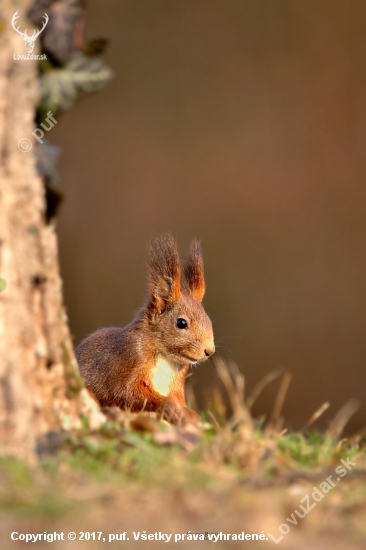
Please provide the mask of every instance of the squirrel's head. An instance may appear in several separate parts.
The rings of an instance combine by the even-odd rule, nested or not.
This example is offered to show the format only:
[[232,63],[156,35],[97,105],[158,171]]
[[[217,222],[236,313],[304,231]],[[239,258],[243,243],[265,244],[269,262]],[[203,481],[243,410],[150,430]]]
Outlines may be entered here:
[[192,241],[189,253],[183,267],[184,283],[181,289],[181,268],[176,243],[171,235],[167,234],[162,237],[155,239],[149,248],[148,277],[150,297],[147,309],[149,324],[156,340],[158,352],[180,364],[193,364],[206,359],[215,352],[212,324],[201,303],[205,290],[205,286],[201,246],[198,241]]

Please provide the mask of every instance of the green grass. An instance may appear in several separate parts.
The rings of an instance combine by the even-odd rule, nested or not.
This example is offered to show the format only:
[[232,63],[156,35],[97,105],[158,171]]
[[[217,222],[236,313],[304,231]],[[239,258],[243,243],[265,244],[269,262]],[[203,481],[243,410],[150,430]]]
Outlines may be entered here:
[[16,460],[0,460],[0,476],[1,480],[0,505],[3,510],[18,516],[35,516],[58,517],[71,510],[77,501],[65,489],[69,480],[76,479],[101,486],[110,484],[125,487],[126,491],[137,486],[154,489],[219,490],[226,486],[250,482],[253,478],[265,485],[274,481],[279,484],[287,485],[288,475],[301,477],[304,472],[323,479],[328,469],[338,463],[340,459],[350,456],[357,465],[356,470],[364,471],[366,463],[365,446],[349,447],[345,441],[341,446],[338,440],[331,440],[327,434],[317,432],[280,434],[263,430],[250,430],[247,420],[215,429],[211,427],[193,435],[194,444],[187,449],[184,442],[158,443],[155,434],[175,434],[178,430],[158,421],[149,424],[154,431],[132,430],[130,421],[126,418],[126,424],[108,423],[101,430],[92,431],[85,427],[80,431],[66,434],[63,442],[57,453],[42,460],[37,467],[30,467]]
[[8,513],[23,517],[31,516],[57,518],[74,509],[81,498],[85,499],[83,487],[98,487],[96,493],[123,487],[126,493],[142,488],[146,491],[191,491],[224,492],[231,488],[257,485],[261,487],[281,486],[285,488],[296,479],[325,479],[342,458],[351,456],[356,465],[346,479],[361,477],[366,473],[366,449],[364,435],[360,434],[347,440],[341,438],[341,433],[347,419],[343,413],[337,415],[337,422],[323,433],[308,427],[305,431],[288,433],[280,428],[278,406],[277,415],[266,422],[264,418],[253,420],[241,390],[243,385],[238,372],[231,376],[223,375],[231,399],[233,414],[230,420],[225,421],[220,403],[215,399],[220,413],[205,412],[202,427],[174,427],[143,414],[135,415],[120,411],[111,411],[110,419],[97,430],[90,430],[88,419],[84,419],[81,430],[65,432],[56,452],[42,458],[37,466],[29,466],[16,460],[0,459],[0,508]]

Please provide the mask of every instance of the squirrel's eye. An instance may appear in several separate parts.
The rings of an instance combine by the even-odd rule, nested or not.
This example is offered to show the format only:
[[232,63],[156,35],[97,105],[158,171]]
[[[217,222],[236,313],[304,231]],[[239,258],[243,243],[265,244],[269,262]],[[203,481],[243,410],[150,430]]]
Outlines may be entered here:
[[188,328],[188,324],[186,320],[183,318],[178,318],[176,321],[176,326],[180,329],[184,329]]

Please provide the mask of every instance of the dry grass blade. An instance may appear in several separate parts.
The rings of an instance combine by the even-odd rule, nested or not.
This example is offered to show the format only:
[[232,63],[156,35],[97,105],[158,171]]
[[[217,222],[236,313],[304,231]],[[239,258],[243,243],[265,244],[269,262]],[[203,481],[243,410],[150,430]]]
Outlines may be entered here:
[[238,398],[239,406],[240,404],[240,409],[242,410],[245,405],[244,401],[245,379],[243,373],[241,373],[239,369],[235,363],[231,362],[230,364],[229,362],[229,369],[232,375],[234,382],[234,387],[235,387]]
[[250,409],[260,394],[267,385],[279,377],[283,372],[282,368],[269,373],[265,376],[258,382],[249,396],[246,401],[246,406]]
[[217,420],[213,413],[210,411],[208,411],[208,413],[212,420],[216,430],[219,431],[221,429],[220,425]]
[[362,440],[366,437],[366,427],[364,427],[349,438],[349,441],[350,447],[355,448],[357,448]]
[[259,444],[254,434],[253,423],[249,411],[244,402],[244,377],[235,364],[231,362],[229,364],[221,358],[215,358],[214,362],[219,376],[227,391],[233,413],[232,419],[228,422],[218,431],[211,451],[215,458],[220,463],[235,463],[250,469],[256,468],[264,450]]
[[325,402],[317,409],[304,425],[303,430],[307,428],[311,425],[329,408],[330,404],[329,402]]
[[342,438],[338,443],[335,448],[336,452],[340,452],[343,448],[348,443],[348,439],[346,438]]
[[195,393],[193,388],[191,385],[187,385],[186,388],[185,392],[186,396],[186,400],[189,405],[193,410],[197,411],[199,410],[198,407]]
[[227,416],[227,408],[224,401],[222,393],[217,385],[212,388],[210,392],[206,391],[204,392],[206,396],[206,402],[208,405],[207,409],[209,413],[212,413],[220,426],[224,426],[226,422]]
[[244,398],[244,376],[239,370],[237,366],[233,363],[230,364],[230,369],[225,361],[219,357],[215,357],[214,362],[215,366],[228,394],[233,411],[234,416],[238,417],[242,415],[245,409]]
[[[279,390],[277,394],[268,428],[276,430],[280,423],[280,416],[285,398],[287,393],[292,376],[291,372],[286,372],[283,377],[281,383]],[[282,422],[281,425],[282,428]]]
[[359,408],[360,404],[358,400],[353,398],[346,402],[344,406],[340,409],[331,422],[327,431],[327,435],[333,439],[337,439],[342,433],[345,427],[349,420],[355,413]]

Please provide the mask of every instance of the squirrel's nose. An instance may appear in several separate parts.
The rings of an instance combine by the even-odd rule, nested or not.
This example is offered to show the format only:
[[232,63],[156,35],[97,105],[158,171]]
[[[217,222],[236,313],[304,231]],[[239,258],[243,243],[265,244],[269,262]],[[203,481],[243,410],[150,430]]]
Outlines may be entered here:
[[206,348],[204,351],[206,357],[209,357],[215,353],[215,348],[214,346],[211,348]]

